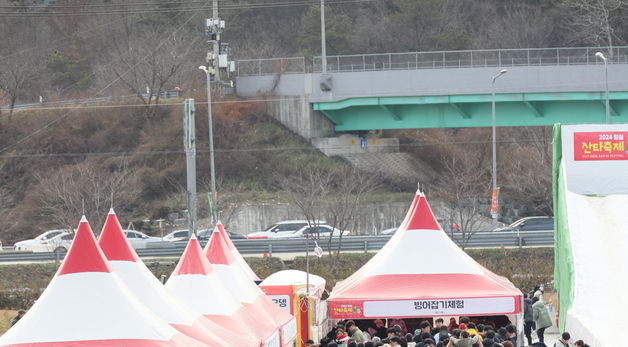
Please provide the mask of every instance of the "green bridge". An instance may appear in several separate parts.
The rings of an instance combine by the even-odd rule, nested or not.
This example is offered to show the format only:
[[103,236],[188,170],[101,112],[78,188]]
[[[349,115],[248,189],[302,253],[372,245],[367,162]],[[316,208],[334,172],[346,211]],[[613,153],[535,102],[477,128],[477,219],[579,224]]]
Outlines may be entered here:
[[[304,57],[243,61],[238,62],[237,94],[245,97],[258,96],[261,91],[269,91],[283,103],[281,121],[292,119],[293,129],[307,128],[305,137],[320,137],[322,133],[333,135],[326,130],[342,132],[390,129],[485,127],[491,126],[492,93],[495,92],[496,126],[547,126],[557,124],[606,123],[606,91],[609,91],[611,123],[628,123],[628,47],[579,47],[574,48],[507,49],[463,51],[394,53],[336,56],[327,56],[327,73],[321,73],[321,57],[314,57],[312,67],[306,65]],[[291,103],[295,97],[309,104],[309,109]],[[492,78],[503,69],[508,71],[492,84]],[[277,66],[286,67],[280,76],[273,69]]]
[[[492,94],[469,94],[463,95],[385,97],[356,97],[330,102],[312,102],[313,109],[322,113],[333,122],[336,131],[391,129],[440,128],[482,127],[491,127],[491,112]],[[558,123],[569,124],[592,123],[605,123],[605,92],[554,92],[552,93],[508,93],[495,95],[496,107],[496,126],[548,126]],[[611,123],[628,123],[628,92],[611,92],[609,96]]]

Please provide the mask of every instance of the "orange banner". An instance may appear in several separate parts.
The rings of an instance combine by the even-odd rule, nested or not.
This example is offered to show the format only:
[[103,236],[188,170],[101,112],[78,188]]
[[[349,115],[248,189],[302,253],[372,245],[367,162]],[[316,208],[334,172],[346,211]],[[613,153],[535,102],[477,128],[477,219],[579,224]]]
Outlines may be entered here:
[[497,215],[498,211],[498,202],[499,188],[496,188],[492,190],[491,209],[491,214],[493,215]]

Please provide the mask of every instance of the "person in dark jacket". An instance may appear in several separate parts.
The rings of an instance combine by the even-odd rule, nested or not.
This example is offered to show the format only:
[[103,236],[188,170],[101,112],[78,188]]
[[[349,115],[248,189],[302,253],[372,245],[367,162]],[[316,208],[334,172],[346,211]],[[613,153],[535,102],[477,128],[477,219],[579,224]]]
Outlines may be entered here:
[[21,308],[18,312],[17,316],[12,319],[11,322],[11,326],[13,326],[25,315],[26,311],[22,309]]
[[533,314],[532,301],[526,292],[524,295],[524,333],[528,342],[528,345],[532,345],[532,338],[531,334],[534,323],[534,318]]

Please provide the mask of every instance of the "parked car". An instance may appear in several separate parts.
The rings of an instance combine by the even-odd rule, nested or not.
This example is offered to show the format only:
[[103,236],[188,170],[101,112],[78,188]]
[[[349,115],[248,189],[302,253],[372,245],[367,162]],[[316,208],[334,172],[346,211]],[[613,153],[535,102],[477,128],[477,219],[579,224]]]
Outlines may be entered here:
[[140,249],[147,248],[147,244],[150,242],[159,242],[163,239],[156,237],[152,237],[145,234],[141,232],[133,230],[123,230],[128,240],[134,249]]
[[394,227],[396,228],[391,228],[383,230],[379,232],[379,235],[392,235],[397,231],[398,227]]
[[50,230],[32,239],[18,242],[14,245],[15,250],[38,252],[53,252],[57,253],[66,252],[69,248],[75,235],[67,230]]
[[[204,229],[199,231],[198,230],[197,236],[199,240],[209,240],[213,231],[213,229]],[[229,235],[230,239],[246,239],[246,236],[226,230],[227,234]]]
[[[451,224],[448,220],[441,218],[437,218],[437,221],[443,230],[443,231],[448,232],[448,233],[453,231],[454,232],[460,231],[458,226],[455,224]],[[381,230],[378,235],[391,235],[395,234],[399,227],[394,227],[396,228],[392,228]]]
[[518,220],[506,227],[494,229],[494,231],[518,231],[520,232],[531,231],[554,230],[554,225],[553,218],[546,216],[533,216],[531,217],[526,217]]
[[[319,237],[323,238],[328,237],[332,232],[334,236],[340,236],[340,230],[327,225],[309,226],[307,224],[301,228],[297,230],[291,231],[286,231],[270,234],[254,233],[247,236],[251,239],[272,238],[291,238],[308,237],[315,238]],[[345,231],[342,236],[350,236],[352,232]],[[320,236],[316,236],[317,233]]]
[[[163,237],[163,241],[174,242],[180,241],[184,241],[189,239],[189,229],[184,229],[182,230],[178,230],[171,233]],[[208,240],[213,232],[213,229],[202,229],[197,232],[197,238],[200,240]],[[245,239],[247,238],[243,235],[227,231],[228,234],[231,239]]]
[[[320,225],[315,227],[305,227],[296,232],[297,236],[301,236],[311,238],[318,238],[316,237],[324,238],[329,237],[331,233],[333,237],[340,237],[341,230],[332,227],[328,225]],[[351,236],[351,232],[345,231],[341,234],[344,236]]]
[[[247,235],[247,238],[253,239],[258,238],[275,238],[296,237],[295,233],[301,229],[309,225],[308,220],[287,220],[289,221],[284,221],[273,224],[265,229],[264,231],[259,232],[255,232]],[[321,225],[327,223],[324,221],[315,221],[311,224]]]
[[163,237],[163,241],[171,242],[184,241],[189,239],[189,231],[186,229],[182,230],[176,230],[170,233]]

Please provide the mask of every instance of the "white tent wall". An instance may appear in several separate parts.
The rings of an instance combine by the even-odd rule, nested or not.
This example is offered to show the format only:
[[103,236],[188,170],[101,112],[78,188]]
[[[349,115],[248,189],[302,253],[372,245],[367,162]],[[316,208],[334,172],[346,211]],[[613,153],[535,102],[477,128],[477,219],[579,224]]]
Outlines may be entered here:
[[[568,237],[571,255],[572,280],[558,283],[561,297],[561,320],[565,330],[570,332],[574,340],[583,339],[590,345],[600,347],[618,345],[617,337],[608,332],[608,322],[623,322],[628,311],[628,301],[624,296],[628,290],[627,271],[624,265],[628,263],[628,253],[624,250],[628,241],[628,214],[626,208],[628,201],[628,124],[602,125],[586,125],[560,126],[560,144],[562,159],[558,164],[564,175],[553,183],[564,188],[555,198],[566,212],[564,218],[558,212],[556,223],[566,225],[557,236]],[[557,266],[570,259],[557,257]]]

